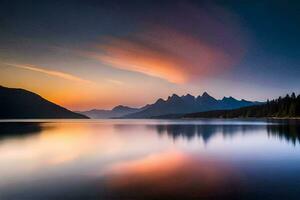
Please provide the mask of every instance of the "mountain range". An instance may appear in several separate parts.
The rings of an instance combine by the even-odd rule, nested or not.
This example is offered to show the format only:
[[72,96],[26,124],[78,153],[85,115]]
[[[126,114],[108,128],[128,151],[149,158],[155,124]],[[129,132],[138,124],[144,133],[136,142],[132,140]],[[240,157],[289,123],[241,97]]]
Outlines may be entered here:
[[300,118],[300,95],[296,96],[293,92],[292,95],[286,95],[284,98],[280,97],[271,101],[268,101],[264,104],[255,105],[251,106],[243,107],[237,109],[225,110],[217,110],[202,112],[191,113],[183,115],[177,115],[172,118]]
[[79,113],[90,117],[91,118],[97,118],[101,119],[110,118],[119,118],[123,116],[131,114],[137,112],[141,111],[143,109],[138,108],[134,108],[126,106],[120,105],[115,107],[111,110],[98,109],[94,109],[87,111],[81,111],[83,112],[76,111]]
[[23,89],[9,88],[0,86],[0,119],[29,119],[50,118],[96,118],[155,118],[174,117],[181,116],[185,114],[202,112],[216,110],[229,110],[261,104],[261,102],[257,102],[247,101],[243,99],[242,100],[238,100],[232,97],[225,97],[218,100],[211,96],[206,92],[196,97],[189,94],[181,96],[174,94],[170,96],[165,100],[161,98],[152,104],[148,104],[139,108],[135,108],[119,105],[110,110],[99,110],[95,109],[81,112],[73,112],[49,101],[40,96],[39,95]]
[[65,118],[80,119],[89,118],[81,114],[75,113],[69,110],[51,102],[36,94],[29,91],[23,89],[9,88],[0,86],[0,119],[38,119]]
[[116,107],[111,110],[94,110],[79,112],[92,118],[153,118],[158,117],[165,115],[169,115],[190,113],[207,111],[216,110],[226,110],[261,104],[261,102],[257,102],[247,101],[243,99],[242,100],[238,100],[232,97],[225,97],[219,100],[211,96],[206,92],[196,97],[189,94],[181,96],[174,94],[170,96],[165,100],[160,98],[156,102],[152,104],[148,104],[140,108],[134,108],[120,105]]

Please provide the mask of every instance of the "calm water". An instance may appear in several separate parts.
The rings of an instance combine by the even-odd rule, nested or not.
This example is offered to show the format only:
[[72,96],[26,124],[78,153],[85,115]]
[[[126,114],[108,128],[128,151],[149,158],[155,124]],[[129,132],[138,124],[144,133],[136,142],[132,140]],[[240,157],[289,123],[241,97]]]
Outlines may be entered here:
[[172,120],[113,120],[91,121],[70,121],[0,122],[0,200],[17,200],[98,199],[269,199],[300,199],[300,127],[297,122],[272,121],[202,120],[194,121]]

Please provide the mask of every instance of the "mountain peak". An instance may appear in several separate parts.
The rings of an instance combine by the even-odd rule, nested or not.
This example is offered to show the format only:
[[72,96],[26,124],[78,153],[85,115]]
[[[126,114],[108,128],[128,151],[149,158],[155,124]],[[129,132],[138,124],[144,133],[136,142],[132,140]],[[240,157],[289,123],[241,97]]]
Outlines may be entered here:
[[190,94],[186,94],[186,95],[181,96],[181,100],[182,99],[187,102],[192,102],[190,103],[194,102],[195,98],[194,96]]
[[223,97],[222,101],[223,100],[238,100],[236,99],[231,96],[227,97]]
[[171,98],[180,98],[177,94],[173,93],[175,94],[172,94]]
[[194,96],[188,93],[188,94],[182,96],[182,97],[193,98],[194,98]]
[[202,97],[212,97],[205,91],[202,95]]
[[184,97],[194,97],[194,96],[188,93],[185,95],[182,96]]
[[164,103],[165,101],[161,98],[159,98],[154,104],[160,103]]
[[167,100],[173,100],[180,99],[180,97],[176,94],[172,94],[172,96],[169,96]]
[[117,105],[119,106],[115,106],[112,110],[113,111],[119,111],[123,110],[132,109],[130,107],[121,105]]
[[204,99],[204,101],[211,100],[215,101],[216,99],[208,94],[209,93],[205,92],[201,95],[203,96],[199,95],[197,98],[197,100],[203,101]]

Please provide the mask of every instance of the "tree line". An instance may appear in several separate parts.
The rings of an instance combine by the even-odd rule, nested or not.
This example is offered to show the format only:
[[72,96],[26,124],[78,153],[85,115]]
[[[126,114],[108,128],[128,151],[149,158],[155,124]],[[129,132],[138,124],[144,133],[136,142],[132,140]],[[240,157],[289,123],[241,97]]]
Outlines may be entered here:
[[193,113],[184,115],[185,118],[195,118],[195,117],[199,118],[203,117],[204,118],[241,118],[258,117],[256,118],[266,117],[291,118],[300,117],[300,95],[296,96],[294,92],[290,95],[288,94],[284,97],[280,97],[276,99],[269,101],[269,99],[266,103],[258,105],[246,107],[241,108],[232,110],[221,110]]

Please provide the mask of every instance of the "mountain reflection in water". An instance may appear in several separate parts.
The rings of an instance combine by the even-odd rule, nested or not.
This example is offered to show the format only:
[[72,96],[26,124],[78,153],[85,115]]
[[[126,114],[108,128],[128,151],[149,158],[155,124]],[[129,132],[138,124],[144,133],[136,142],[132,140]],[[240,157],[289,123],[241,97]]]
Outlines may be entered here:
[[39,133],[42,131],[42,126],[40,126],[40,123],[33,122],[2,122],[4,123],[0,123],[0,140],[4,138],[15,137],[26,137],[26,136],[34,134]]
[[175,140],[179,138],[185,138],[189,140],[192,140],[196,138],[201,138],[207,144],[211,138],[220,133],[224,137],[230,137],[235,134],[240,133],[245,134],[261,130],[267,129],[269,135],[274,136],[292,143],[295,145],[300,142],[300,126],[296,124],[277,124],[275,125],[261,125],[257,126],[249,125],[156,125],[155,127],[159,135],[160,134],[167,134]]

